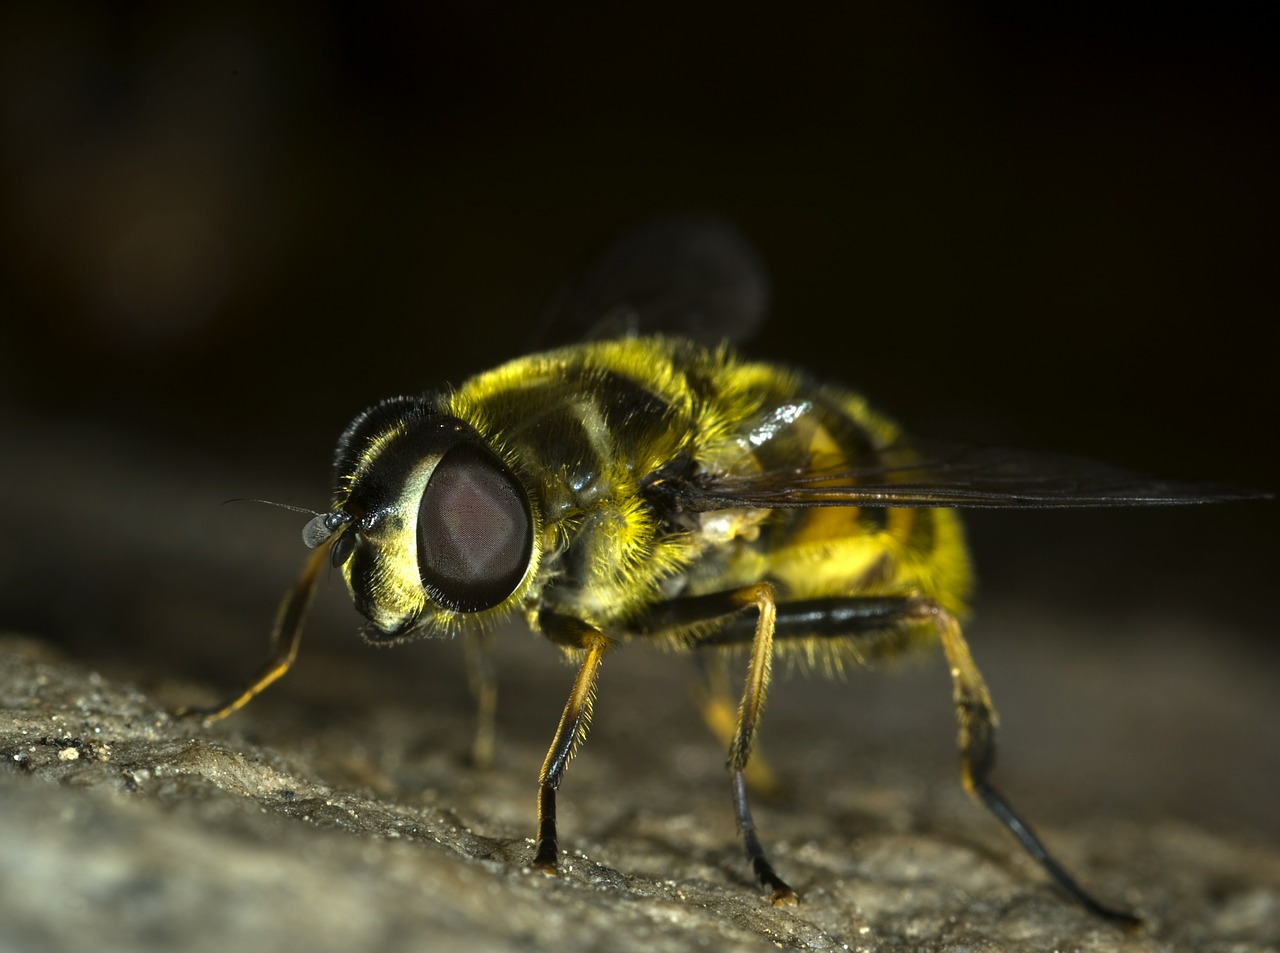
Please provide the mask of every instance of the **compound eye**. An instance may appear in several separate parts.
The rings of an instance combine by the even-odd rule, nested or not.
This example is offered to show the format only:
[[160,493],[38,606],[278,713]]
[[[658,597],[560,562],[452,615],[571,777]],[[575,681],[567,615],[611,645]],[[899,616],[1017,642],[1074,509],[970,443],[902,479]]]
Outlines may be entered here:
[[423,493],[418,512],[418,558],[423,586],[434,600],[455,611],[476,612],[496,606],[517,588],[528,566],[532,547],[532,520],[524,491],[496,458],[482,448],[465,442],[448,451],[436,466]]

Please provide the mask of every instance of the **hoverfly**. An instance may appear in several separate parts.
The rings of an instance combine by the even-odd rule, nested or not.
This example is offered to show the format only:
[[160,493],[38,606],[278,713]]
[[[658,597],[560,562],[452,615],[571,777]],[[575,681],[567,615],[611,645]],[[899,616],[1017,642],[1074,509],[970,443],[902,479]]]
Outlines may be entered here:
[[711,657],[746,648],[746,676],[737,701],[724,689],[706,707],[708,723],[723,725],[738,830],[755,877],[777,906],[798,900],[768,858],[751,815],[746,778],[775,655],[794,652],[814,667],[841,668],[940,643],[952,677],[963,787],[990,810],[1064,891],[1095,915],[1130,926],[1138,920],[1095,899],[1060,866],[992,784],[996,718],[990,695],[961,632],[971,571],[956,507],[1066,508],[1206,503],[1263,496],[1225,486],[1166,481],[1075,458],[1000,450],[918,448],[854,393],[778,365],[748,361],[730,348],[762,320],[769,287],[754,253],[732,228],[714,219],[662,219],[621,240],[558,307],[552,327],[590,339],[515,360],[452,388],[382,401],[356,417],[337,442],[332,507],[308,521],[302,536],[313,552],[276,618],[270,658],[242,693],[203,715],[211,721],[233,713],[288,670],[297,653],[302,625],[324,564],[340,568],[371,643],[459,635],[467,637],[480,707],[476,754],[488,757],[496,692],[485,654],[493,624],[516,615],[575,660],[578,670],[540,773],[535,868],[554,873],[559,859],[555,799],[569,761],[584,741],[603,657],[628,639],[647,639]]

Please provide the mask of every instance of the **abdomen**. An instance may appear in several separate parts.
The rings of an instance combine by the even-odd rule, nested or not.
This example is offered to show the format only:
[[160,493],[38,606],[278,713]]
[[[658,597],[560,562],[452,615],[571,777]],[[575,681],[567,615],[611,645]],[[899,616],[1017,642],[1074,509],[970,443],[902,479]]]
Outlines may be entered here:
[[[959,518],[954,511],[941,509],[818,507],[705,514],[712,536],[723,537],[703,555],[703,566],[690,569],[690,593],[707,592],[767,579],[779,588],[779,601],[845,596],[908,595],[930,598],[949,611],[962,614],[971,583],[970,565]],[[732,441],[707,465],[732,473],[795,469],[809,474],[836,473],[881,465],[886,447],[900,454],[903,439],[895,424],[871,410],[859,396],[764,365],[746,365],[741,374],[754,378],[763,398],[758,409],[739,423]]]

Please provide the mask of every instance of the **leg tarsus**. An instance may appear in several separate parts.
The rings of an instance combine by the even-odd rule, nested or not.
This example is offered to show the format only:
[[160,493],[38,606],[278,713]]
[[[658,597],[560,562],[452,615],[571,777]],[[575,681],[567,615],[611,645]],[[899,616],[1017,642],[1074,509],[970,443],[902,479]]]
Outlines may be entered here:
[[338,536],[332,536],[328,542],[316,547],[308,557],[300,577],[281,602],[274,624],[271,637],[271,654],[242,692],[222,704],[207,708],[179,708],[172,713],[178,718],[200,718],[206,726],[220,720],[237,711],[286,673],[295,660],[300,642],[302,627],[313,599],[321,568],[325,564],[332,542]]
[[735,812],[739,833],[742,838],[748,862],[760,886],[771,891],[770,902],[777,907],[797,905],[800,896],[778,875],[769,861],[760,842],[747,799],[745,777],[742,769],[733,769],[732,776]]
[[1081,906],[1094,915],[1117,924],[1128,931],[1142,926],[1142,920],[1137,916],[1101,903],[1076,882],[1074,878],[1050,855],[1039,838],[1018,815],[1001,794],[986,781],[985,776],[974,779],[977,797],[1001,822],[1059,886]]
[[953,682],[953,696],[959,724],[959,741],[962,784],[968,793],[983,804],[1005,827],[1058,886],[1089,912],[1129,930],[1137,928],[1141,923],[1140,918],[1101,903],[1076,882],[1050,854],[1039,838],[990,783],[989,776],[995,765],[997,718],[986,685],[972,658],[956,618],[930,601],[921,600],[919,607],[920,615],[935,618]]

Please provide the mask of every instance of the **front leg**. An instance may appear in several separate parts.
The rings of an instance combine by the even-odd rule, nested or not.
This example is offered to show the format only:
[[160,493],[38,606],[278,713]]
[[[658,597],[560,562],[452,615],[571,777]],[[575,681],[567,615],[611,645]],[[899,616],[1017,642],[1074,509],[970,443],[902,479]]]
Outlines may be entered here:
[[464,642],[464,647],[469,686],[477,705],[476,725],[473,738],[471,758],[473,766],[480,769],[486,769],[492,765],[496,732],[497,684],[492,659],[492,633],[487,630],[467,633]]
[[578,672],[542,768],[539,781],[537,846],[532,866],[548,874],[556,874],[559,854],[556,825],[556,793],[568,763],[585,737],[589,725],[599,671],[604,655],[614,644],[597,629],[571,617],[545,612],[539,616],[540,627],[547,637],[562,647],[580,650],[584,653]]
[[270,655],[246,687],[237,695],[216,706],[209,708],[178,708],[173,715],[182,718],[201,718],[206,725],[220,720],[237,711],[285,674],[295,661],[300,643],[302,627],[313,600],[321,571],[337,535],[315,547],[308,557],[298,580],[286,595],[279,607],[270,639]]

